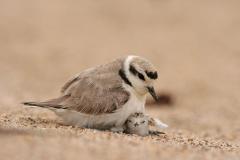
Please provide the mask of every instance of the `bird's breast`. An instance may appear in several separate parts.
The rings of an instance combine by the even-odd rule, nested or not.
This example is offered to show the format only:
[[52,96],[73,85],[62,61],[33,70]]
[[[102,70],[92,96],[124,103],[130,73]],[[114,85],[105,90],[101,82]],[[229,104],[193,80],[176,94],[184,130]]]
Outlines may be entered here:
[[137,112],[141,112],[144,113],[145,111],[145,106],[146,96],[138,97],[133,94],[131,94],[129,99],[127,103],[124,104],[121,108],[122,109],[117,110],[115,114],[116,114],[116,125],[120,125],[124,123],[125,123],[125,122],[130,115]]

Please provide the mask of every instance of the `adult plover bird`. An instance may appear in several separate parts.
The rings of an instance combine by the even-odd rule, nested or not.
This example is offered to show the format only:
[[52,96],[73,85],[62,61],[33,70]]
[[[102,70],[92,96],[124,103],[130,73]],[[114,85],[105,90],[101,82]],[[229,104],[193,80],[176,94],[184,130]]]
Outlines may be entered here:
[[130,115],[136,112],[145,112],[145,102],[147,93],[151,94],[153,98],[157,101],[158,99],[154,89],[154,82],[158,77],[157,71],[153,64],[141,57],[135,56],[129,56],[117,59],[107,64],[88,69],[83,71],[66,83],[61,90],[62,95],[57,98],[42,102],[24,102],[23,105],[37,106],[49,109],[53,111],[62,118],[65,124],[70,125],[89,128],[104,129],[110,129],[113,131],[122,131],[124,123]]

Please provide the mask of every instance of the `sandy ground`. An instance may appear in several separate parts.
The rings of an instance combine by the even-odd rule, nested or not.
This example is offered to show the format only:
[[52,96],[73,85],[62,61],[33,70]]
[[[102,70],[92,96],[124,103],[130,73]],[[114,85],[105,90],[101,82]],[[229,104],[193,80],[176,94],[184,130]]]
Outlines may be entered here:
[[[8,160],[47,159],[139,159],[195,159],[227,159],[236,160],[240,159],[240,41],[240,2],[236,0],[208,1],[147,0],[119,1],[97,1],[93,0],[79,1],[64,1],[4,0],[0,0],[0,138],[0,159]],[[176,102],[172,105],[147,105],[147,112],[151,115],[159,118],[170,126],[163,135],[143,137],[76,128],[62,125],[57,117],[51,112],[45,109],[24,107],[19,103],[26,100],[42,100],[58,96],[60,87],[72,76],[82,70],[95,65],[105,63],[113,59],[128,54],[135,54],[146,57],[156,65],[160,74],[157,86],[160,93],[170,93]]]

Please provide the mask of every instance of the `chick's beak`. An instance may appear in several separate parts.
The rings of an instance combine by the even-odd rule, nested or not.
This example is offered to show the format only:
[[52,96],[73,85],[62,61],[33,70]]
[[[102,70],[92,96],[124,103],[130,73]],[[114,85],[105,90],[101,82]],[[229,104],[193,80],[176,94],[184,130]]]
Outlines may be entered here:
[[150,86],[152,87],[148,86],[150,87],[147,87],[148,91],[155,100],[156,101],[158,101],[158,97],[155,91],[154,87]]

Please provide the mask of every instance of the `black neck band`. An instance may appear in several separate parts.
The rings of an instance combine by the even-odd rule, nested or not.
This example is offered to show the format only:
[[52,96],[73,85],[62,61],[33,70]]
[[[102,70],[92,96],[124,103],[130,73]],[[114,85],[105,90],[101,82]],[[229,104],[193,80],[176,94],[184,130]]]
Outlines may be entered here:
[[131,86],[132,86],[132,84],[126,76],[126,75],[123,69],[120,69],[119,71],[119,75],[125,83]]

